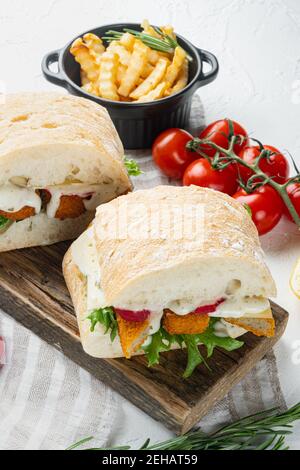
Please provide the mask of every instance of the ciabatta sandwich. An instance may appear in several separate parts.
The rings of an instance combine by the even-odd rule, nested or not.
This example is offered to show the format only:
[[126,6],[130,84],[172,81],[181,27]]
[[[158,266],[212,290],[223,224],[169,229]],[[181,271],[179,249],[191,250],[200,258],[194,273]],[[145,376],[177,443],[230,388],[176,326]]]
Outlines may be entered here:
[[75,238],[85,229],[93,218],[97,206],[131,190],[131,184],[123,160],[124,153],[121,142],[106,110],[93,102],[80,98],[52,93],[24,93],[5,96],[5,102],[0,105],[0,252],[18,248],[49,244],[68,239]]
[[187,347],[188,363],[185,376],[190,375],[196,365],[203,360],[197,346],[204,343],[210,356],[215,346],[231,350],[241,347],[243,343],[235,338],[249,331],[256,335],[273,336],[275,326],[268,298],[276,294],[275,284],[265,264],[256,229],[246,209],[235,200],[222,193],[194,186],[186,187],[161,186],[148,190],[142,190],[123,196],[99,207],[95,219],[87,231],[72,244],[64,259],[63,266],[64,275],[76,310],[83,348],[90,355],[101,358],[130,357],[136,354],[146,354],[150,365],[159,362],[159,353],[172,348]]

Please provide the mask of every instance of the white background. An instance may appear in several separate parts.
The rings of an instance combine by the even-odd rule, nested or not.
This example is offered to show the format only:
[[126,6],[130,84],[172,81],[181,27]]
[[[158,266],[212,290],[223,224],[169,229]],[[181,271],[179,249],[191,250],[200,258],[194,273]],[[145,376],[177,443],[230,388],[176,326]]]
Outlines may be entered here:
[[[46,52],[61,47],[79,33],[101,24],[123,21],[141,21],[144,17],[157,24],[172,23],[177,31],[195,44],[216,54],[220,63],[220,73],[216,82],[202,89],[200,94],[205,110],[207,122],[224,117],[230,117],[242,123],[252,135],[283,150],[288,150],[300,165],[300,2],[296,0],[146,0],[25,0],[0,0],[0,84],[9,92],[27,90],[58,89],[45,81],[40,70],[41,59]],[[281,223],[276,230],[262,239],[269,264],[278,286],[278,302],[290,312],[290,322],[285,336],[276,350],[282,386],[288,405],[300,400],[300,356],[294,348],[300,349],[300,303],[289,290],[288,281],[292,266],[300,252],[300,239],[295,227],[288,223]],[[140,436],[149,436],[158,439],[169,434],[165,429],[129,404],[123,403],[123,426],[117,430],[123,441]],[[299,430],[297,436],[290,440],[299,450]]]

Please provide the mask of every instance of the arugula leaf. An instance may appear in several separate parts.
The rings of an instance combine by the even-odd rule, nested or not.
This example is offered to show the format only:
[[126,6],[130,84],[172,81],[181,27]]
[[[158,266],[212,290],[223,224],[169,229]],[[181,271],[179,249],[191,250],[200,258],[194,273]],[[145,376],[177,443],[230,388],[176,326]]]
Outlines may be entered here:
[[93,310],[87,318],[91,321],[91,327],[90,329],[93,333],[98,322],[103,325],[105,329],[104,335],[110,331],[110,336],[112,343],[117,335],[118,328],[117,330],[117,321],[115,315],[114,309],[111,307],[104,307],[106,308],[101,308]]
[[126,158],[124,159],[124,163],[130,176],[138,176],[142,174],[143,173],[140,168],[138,164],[135,160]]
[[215,335],[214,329],[214,325],[219,319],[215,319],[211,318],[208,328],[204,333],[198,334],[174,335],[170,335],[162,326],[151,338],[151,342],[147,345],[142,347],[148,360],[148,366],[150,367],[159,363],[159,356],[161,352],[169,351],[173,343],[177,343],[182,349],[184,342],[187,349],[187,365],[183,377],[188,379],[199,364],[204,363],[207,368],[211,370],[205,359],[201,353],[198,346],[201,344],[205,345],[207,350],[207,358],[211,357],[216,346],[224,349],[230,351],[240,348],[245,343],[228,337],[220,337]]
[[170,335],[161,327],[156,333],[151,336],[151,342],[147,345],[142,347],[148,360],[148,366],[150,367],[154,365],[159,363],[159,356],[161,352],[170,351],[171,345],[175,340],[175,335]]
[[5,217],[0,215],[0,233],[3,233],[10,227],[8,226],[12,225],[13,221]]
[[188,356],[187,365],[183,375],[183,378],[187,378],[191,376],[196,367],[203,362],[204,362],[208,369],[210,369],[208,365],[203,357],[200,352],[198,346],[198,342],[197,335],[187,334],[186,335],[182,335],[187,348],[187,354]]
[[198,344],[202,343],[206,346],[207,350],[207,356],[208,358],[212,356],[215,347],[219,347],[224,349],[228,351],[232,351],[239,348],[243,346],[244,342],[228,337],[220,337],[215,334],[214,329],[214,324],[220,319],[216,318],[215,319],[211,318],[209,325],[205,332],[200,334],[196,335],[198,340]]

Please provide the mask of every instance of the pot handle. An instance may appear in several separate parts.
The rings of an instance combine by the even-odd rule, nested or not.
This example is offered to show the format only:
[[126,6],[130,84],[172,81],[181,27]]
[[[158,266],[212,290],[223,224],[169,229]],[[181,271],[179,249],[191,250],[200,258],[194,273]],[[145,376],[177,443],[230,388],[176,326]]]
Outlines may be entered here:
[[200,74],[199,80],[201,83],[200,87],[201,86],[205,85],[215,80],[219,70],[219,66],[218,61],[215,55],[205,50],[197,48],[197,50],[202,61],[207,63],[211,66],[211,70],[205,73],[202,70],[201,76]]
[[[67,84],[64,78],[64,76],[60,69],[59,64],[59,62],[60,50],[56,50],[46,54],[43,59],[41,65],[43,74],[47,80],[54,84],[65,87]],[[50,70],[50,65],[57,62],[58,66],[58,71],[54,72]]]

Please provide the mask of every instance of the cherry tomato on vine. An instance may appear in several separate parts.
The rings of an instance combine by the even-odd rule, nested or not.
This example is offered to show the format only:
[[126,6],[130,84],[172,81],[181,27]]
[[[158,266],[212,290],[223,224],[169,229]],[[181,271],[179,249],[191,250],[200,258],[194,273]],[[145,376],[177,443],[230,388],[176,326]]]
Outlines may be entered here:
[[183,178],[183,183],[185,186],[194,185],[210,188],[230,195],[234,194],[238,187],[236,170],[234,166],[229,166],[221,170],[215,170],[209,161],[204,158],[200,158],[190,164],[185,171]]
[[[269,158],[270,159],[264,158],[260,160],[259,167],[260,169],[269,176],[275,181],[282,184],[284,183],[289,174],[289,164],[286,157],[274,147],[269,145],[263,145],[264,149],[274,152]],[[239,157],[243,159],[247,164],[254,165],[256,158],[260,155],[261,151],[259,146],[248,146],[239,151]],[[244,182],[246,182],[253,173],[251,170],[239,164],[239,170]]]
[[[246,131],[240,124],[235,121],[226,119],[222,119],[214,122],[209,125],[200,133],[199,138],[202,139],[208,139],[223,148],[228,150],[229,144],[230,132],[230,128],[229,121],[231,121],[233,125],[233,130],[234,134],[242,136],[243,140],[237,142],[234,146],[234,152],[237,154],[246,146],[249,144],[249,140],[248,135]],[[205,154],[211,157],[215,156],[216,150],[205,144],[201,144],[201,149]]]
[[283,213],[284,207],[283,201],[277,191],[267,184],[255,190],[251,194],[247,194],[243,189],[238,190],[232,197],[243,204],[247,204],[251,210],[252,215],[252,219],[257,228],[259,235],[265,234],[274,228],[279,221]]
[[193,136],[185,130],[177,128],[171,128],[162,132],[155,140],[152,147],[152,154],[154,161],[161,170],[169,177],[178,179],[182,178],[185,169],[198,155],[186,149],[186,144],[193,139]]
[[[287,192],[291,201],[295,208],[300,218],[300,183],[291,183],[291,184],[287,186]],[[290,220],[294,222],[294,221],[286,205],[284,205],[284,213],[287,217]]]

